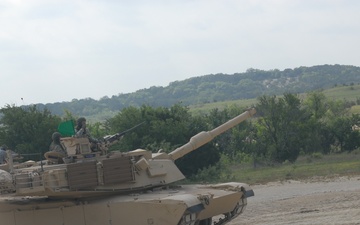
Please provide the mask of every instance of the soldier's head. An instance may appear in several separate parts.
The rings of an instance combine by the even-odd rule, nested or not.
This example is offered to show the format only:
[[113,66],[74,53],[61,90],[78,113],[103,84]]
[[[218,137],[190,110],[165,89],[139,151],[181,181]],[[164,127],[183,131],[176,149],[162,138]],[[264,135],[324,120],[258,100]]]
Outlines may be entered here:
[[52,140],[56,143],[60,143],[61,134],[58,132],[54,132],[52,135]]
[[7,145],[3,144],[0,148],[3,150],[7,150],[8,149]]
[[76,130],[80,130],[82,128],[86,126],[86,119],[84,117],[80,117],[79,119],[78,117],[77,123]]

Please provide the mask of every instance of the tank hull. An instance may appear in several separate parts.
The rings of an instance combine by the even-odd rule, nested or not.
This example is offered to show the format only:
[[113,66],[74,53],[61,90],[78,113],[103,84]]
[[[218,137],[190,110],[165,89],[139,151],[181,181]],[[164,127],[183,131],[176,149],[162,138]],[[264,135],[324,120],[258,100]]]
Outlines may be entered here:
[[18,197],[2,195],[0,198],[0,225],[119,225],[123,224],[132,225],[168,225],[197,224],[210,218],[216,218],[219,220],[218,224],[225,224],[243,212],[246,205],[246,196],[253,192],[246,184],[238,183],[226,183],[215,185],[189,185],[149,191],[145,193],[133,193],[129,195],[109,196],[98,198],[87,198],[79,200],[51,199],[44,197]]

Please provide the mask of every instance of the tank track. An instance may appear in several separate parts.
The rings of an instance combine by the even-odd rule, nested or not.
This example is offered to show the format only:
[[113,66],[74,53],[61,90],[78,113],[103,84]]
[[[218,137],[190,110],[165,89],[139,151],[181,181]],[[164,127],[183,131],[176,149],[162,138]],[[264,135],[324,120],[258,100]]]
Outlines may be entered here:
[[213,224],[214,225],[222,225],[226,224],[232,220],[234,219],[241,214],[242,214],[246,207],[247,203],[247,202],[246,198],[242,198],[240,203],[239,201],[233,211],[229,212],[223,215],[225,216],[220,218],[219,217],[218,221],[214,221]]

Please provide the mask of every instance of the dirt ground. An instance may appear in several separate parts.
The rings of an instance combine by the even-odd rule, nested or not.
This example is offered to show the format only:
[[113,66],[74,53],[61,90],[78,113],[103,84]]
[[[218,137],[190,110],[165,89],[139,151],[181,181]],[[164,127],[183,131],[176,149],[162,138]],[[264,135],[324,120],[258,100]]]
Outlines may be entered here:
[[265,185],[258,185],[252,186],[255,196],[248,199],[248,204],[243,214],[238,217],[229,223],[229,225],[243,225],[247,224],[256,225],[264,224],[269,225],[280,225],[284,224],[299,225],[312,225],[319,224],[323,225],[338,224],[347,225],[360,224],[360,176],[353,176],[351,177],[340,177],[328,179],[324,178],[316,178],[306,181],[296,181],[276,182]]

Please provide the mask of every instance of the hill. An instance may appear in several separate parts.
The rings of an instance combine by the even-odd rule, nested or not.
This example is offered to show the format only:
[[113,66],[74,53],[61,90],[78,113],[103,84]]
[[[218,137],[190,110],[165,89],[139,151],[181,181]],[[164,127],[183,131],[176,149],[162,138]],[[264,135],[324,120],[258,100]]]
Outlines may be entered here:
[[[345,100],[351,103],[353,103],[350,110],[350,113],[360,113],[360,84],[355,85],[350,85],[338,86],[331,88],[318,90],[323,92],[326,97],[331,100]],[[245,99],[225,101],[219,102],[195,104],[189,106],[191,112],[198,114],[205,113],[215,108],[223,109],[227,106],[233,105],[237,105],[241,107],[248,107],[257,103],[257,98],[252,98],[250,99]]]
[[132,93],[114,95],[110,97],[105,96],[98,101],[90,98],[49,104],[37,104],[40,109],[45,107],[55,114],[59,115],[63,115],[66,110],[77,116],[95,117],[100,120],[110,117],[126,106],[139,106],[146,104],[155,107],[162,106],[167,107],[180,102],[185,105],[200,105],[228,101],[235,101],[247,99],[253,99],[264,94],[271,95],[280,95],[286,92],[297,93],[306,93],[306,92],[340,86],[352,86],[356,84],[360,84],[360,67],[345,65],[321,65],[309,67],[300,67],[292,69],[286,69],[282,71],[276,69],[267,71],[255,69],[248,69],[245,73],[225,74],[212,74],[191,78],[181,81],[176,81],[171,83],[165,87],[151,87],[146,89],[142,89]]

